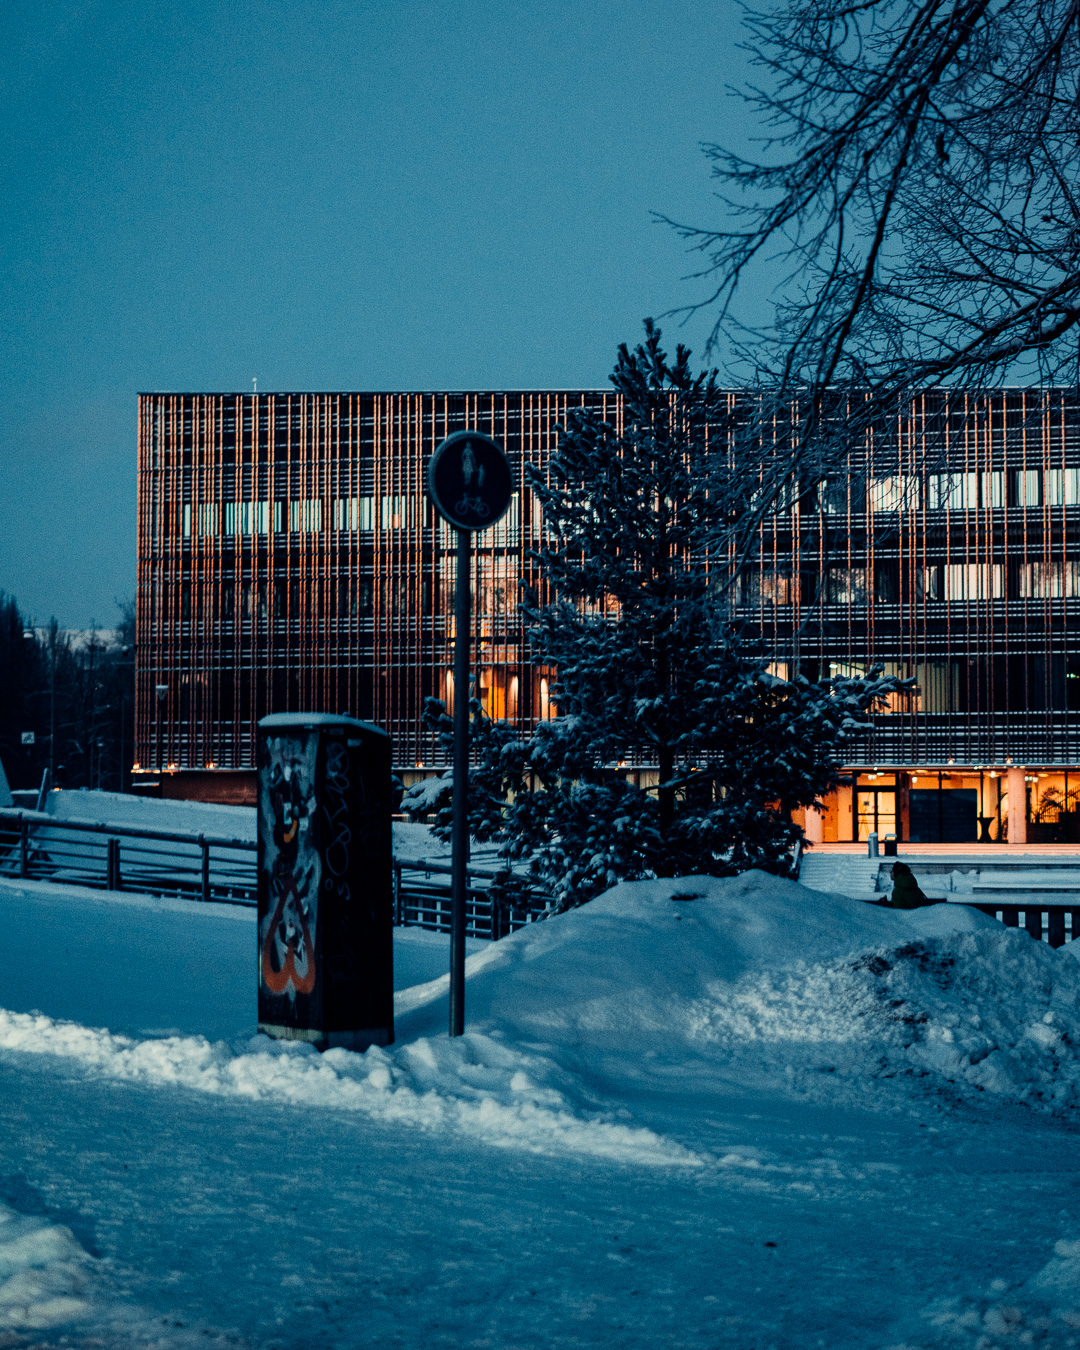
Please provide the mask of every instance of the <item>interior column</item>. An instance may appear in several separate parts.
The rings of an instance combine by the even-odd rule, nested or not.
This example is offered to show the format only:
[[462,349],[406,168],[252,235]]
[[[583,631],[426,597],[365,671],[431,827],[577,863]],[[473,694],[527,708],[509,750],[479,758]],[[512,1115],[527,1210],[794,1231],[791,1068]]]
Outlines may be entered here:
[[1008,791],[1008,842],[1010,846],[1016,844],[1027,844],[1026,773],[1024,768],[1009,767],[1006,774]]

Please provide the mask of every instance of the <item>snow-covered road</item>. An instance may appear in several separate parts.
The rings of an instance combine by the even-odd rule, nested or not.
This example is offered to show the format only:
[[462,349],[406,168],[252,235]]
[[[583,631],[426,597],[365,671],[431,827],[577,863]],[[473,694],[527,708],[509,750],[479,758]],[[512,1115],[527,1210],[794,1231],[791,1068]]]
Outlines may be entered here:
[[727,1148],[748,1150],[766,1165],[699,1176],[496,1150],[334,1113],[197,1098],[193,1094],[115,1085],[8,1063],[3,1067],[0,1196],[17,1209],[38,1208],[67,1225],[104,1267],[92,1277],[102,1321],[118,1335],[168,1332],[179,1344],[206,1343],[205,1328],[263,1346],[612,1346],[869,1347],[897,1342],[896,1323],[913,1319],[936,1298],[959,1296],[966,1309],[993,1278],[1020,1279],[1046,1263],[1053,1240],[1076,1230],[1079,1161],[1074,1137],[1017,1123],[986,1129],[961,1124],[932,1134],[916,1122],[802,1107],[762,1113],[761,1102],[710,1103],[708,1128]]
[[[472,957],[469,990],[476,1033],[452,1050],[435,1034],[446,1005],[437,988],[405,994],[397,1048],[380,1056],[269,1054],[250,1041],[254,982],[250,917],[196,906],[167,905],[0,883],[0,906],[8,957],[0,1004],[0,1217],[0,1345],[176,1345],[476,1347],[971,1347],[1080,1344],[1080,1165],[1071,1099],[1034,1109],[1003,1088],[982,1089],[951,1069],[903,1079],[904,1044],[876,1026],[870,1004],[855,1010],[898,1076],[867,1087],[861,1057],[843,1059],[838,1019],[823,1042],[820,1010],[843,998],[837,971],[852,971],[849,1003],[881,972],[851,963],[809,965],[797,987],[754,983],[753,945],[777,940],[764,896],[754,897],[761,924],[719,927],[731,990],[703,1020],[699,963],[720,970],[705,911],[650,898],[623,900],[619,920],[650,934],[649,994],[619,996],[602,905]],[[1056,1009],[1062,1045],[1032,1049],[1011,1072],[1069,1086],[1073,956],[1040,950],[1026,978],[1034,1005]],[[947,1001],[940,1007],[905,974],[905,995],[929,1029],[977,1006],[982,1029],[989,1024],[996,931],[986,924],[965,935],[979,969],[959,993],[937,967],[926,977]],[[439,973],[446,940],[398,934],[399,989]],[[575,1013],[558,924],[591,924],[575,940],[597,978]],[[785,1090],[776,1038],[799,1006],[799,1082]],[[652,1028],[676,975],[695,1009],[687,1027]],[[800,941],[811,963],[831,941],[824,927]],[[47,1309],[52,1298],[57,1315],[19,1325],[18,1308]],[[566,1015],[539,1026],[544,991]],[[736,1009],[741,1055],[725,1042]],[[681,934],[692,921],[702,929],[687,947]]]

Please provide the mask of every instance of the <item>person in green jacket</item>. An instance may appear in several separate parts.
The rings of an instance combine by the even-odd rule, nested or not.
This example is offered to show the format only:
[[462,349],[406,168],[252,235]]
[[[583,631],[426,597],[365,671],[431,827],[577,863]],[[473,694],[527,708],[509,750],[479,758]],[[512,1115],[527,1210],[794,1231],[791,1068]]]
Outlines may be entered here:
[[902,862],[897,862],[893,869],[893,889],[890,903],[893,908],[910,910],[940,902],[929,899],[919,886],[909,866]]

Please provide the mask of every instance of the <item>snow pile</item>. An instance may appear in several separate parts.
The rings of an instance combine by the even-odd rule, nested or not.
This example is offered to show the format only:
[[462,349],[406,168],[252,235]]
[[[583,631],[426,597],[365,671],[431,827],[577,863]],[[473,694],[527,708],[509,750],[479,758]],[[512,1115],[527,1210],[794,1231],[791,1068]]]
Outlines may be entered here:
[[1073,1350],[1080,1345],[1080,1240],[1062,1239],[1055,1243],[1054,1255],[1035,1275],[1025,1281],[1013,1282],[1000,1278],[993,1280],[983,1295],[977,1298],[951,1297],[934,1301],[909,1328],[903,1339],[887,1350],[1003,1350],[1007,1347],[1038,1346],[1045,1350]]
[[437,840],[426,825],[411,822],[393,821],[393,847],[395,859],[402,861],[422,861],[426,859],[446,864],[449,860],[451,852],[449,844]]
[[[165,831],[252,842],[256,842],[257,814],[256,808],[164,799],[156,799],[107,792],[56,790],[47,795],[46,810],[58,820]],[[426,825],[397,821],[393,823],[394,857],[406,861],[430,860],[444,862],[449,860],[451,846],[436,839]],[[474,846],[473,859],[485,857],[494,850]]]
[[875,1104],[887,1079],[955,1097],[1018,1103],[1057,1114],[1080,1105],[1080,962],[965,906],[943,905],[906,914],[819,892],[757,872],[729,879],[695,878],[622,884],[579,910],[527,927],[467,959],[466,1038],[447,1040],[446,975],[396,993],[397,1045],[359,1055],[255,1038],[215,1042],[201,1035],[124,1035],[34,1013],[0,1012],[0,1054],[53,1056],[98,1077],[256,1100],[359,1112],[372,1119],[424,1129],[456,1131],[494,1145],[663,1166],[700,1167],[704,1156],[630,1120],[626,1105],[634,1097],[754,1089],[836,1097],[840,1083],[850,1103]]
[[780,969],[755,971],[728,985],[717,981],[696,1005],[692,1033],[735,1057],[753,1060],[758,1072],[771,1070],[799,1076],[803,1087],[810,1072],[854,1079],[922,1078],[931,1086],[951,1085],[1057,1112],[1080,1106],[1080,966],[1071,956],[990,921],[970,932],[933,933],[935,925],[955,922],[954,911],[943,906],[910,919],[911,937],[832,960],[798,960]]
[[[1080,1105],[1080,965],[1067,950],[1057,951],[972,909],[949,904],[903,913],[816,891],[753,871],[731,879],[694,878],[622,884],[582,909],[522,931],[494,946],[468,983],[469,1024],[482,1030],[503,1029],[517,1041],[557,1044],[560,1062],[639,1084],[705,1088],[721,1082],[794,1087],[814,1093],[826,1078],[830,1094],[840,1078],[855,1092],[870,1091],[876,1080],[906,1078],[973,1097],[983,1094],[1057,1112]],[[420,1006],[400,1020],[402,1032],[428,1030],[433,1011]]]
[[46,811],[57,819],[153,830],[170,831],[255,842],[256,811],[250,807],[151,798],[100,791],[56,790],[46,796]]
[[699,1166],[698,1156],[647,1129],[625,1125],[590,1108],[569,1077],[548,1058],[505,1046],[493,1037],[471,1034],[454,1041],[423,1039],[388,1052],[375,1047],[362,1055],[335,1049],[320,1055],[307,1044],[254,1037],[241,1049],[200,1037],[130,1038],[34,1014],[15,1014],[0,1009],[0,1052],[53,1056],[76,1063],[93,1076],[160,1086],[176,1086],[211,1094],[303,1106],[357,1111],[380,1121],[427,1129],[454,1129],[495,1146],[520,1147],[536,1153],[573,1153],[642,1165]]
[[[9,1012],[42,1011],[55,1018],[138,1036],[202,1035],[211,1040],[230,1039],[253,1032],[257,1017],[257,993],[254,970],[256,912],[253,908],[148,896],[134,892],[106,892],[48,882],[0,880],[0,928],[4,941],[5,970],[1,998]],[[437,978],[449,968],[449,935],[412,927],[394,928],[394,977],[396,989],[406,990]],[[490,948],[487,941],[469,938],[465,946],[470,953]]]
[[67,1228],[53,1224],[42,1218],[22,1215],[0,1202],[0,1330],[8,1332],[44,1329],[77,1319],[86,1313],[89,1305],[85,1299],[87,1254]]

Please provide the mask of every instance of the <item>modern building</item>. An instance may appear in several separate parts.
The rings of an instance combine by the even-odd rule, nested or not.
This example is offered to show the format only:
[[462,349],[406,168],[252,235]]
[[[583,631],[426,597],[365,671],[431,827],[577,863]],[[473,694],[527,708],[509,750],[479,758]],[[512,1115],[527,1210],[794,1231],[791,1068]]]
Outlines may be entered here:
[[[542,468],[570,406],[586,405],[619,419],[619,399],[604,390],[481,393],[149,394],[140,397],[137,771],[172,795],[251,800],[256,721],[268,712],[298,709],[348,713],[376,721],[391,731],[397,769],[407,780],[442,764],[441,751],[420,723],[426,695],[452,699],[454,539],[423,496],[427,459],[446,434],[470,426],[506,445],[519,487],[510,514],[478,539],[474,559],[476,671],[487,712],[527,726],[548,715],[551,672],[535,663],[517,619],[519,581],[538,582],[529,553],[541,533],[538,507],[523,483],[526,462]],[[895,833],[904,839],[1015,842],[1080,838],[1080,415],[1076,390],[1003,389],[976,393],[938,390],[903,407],[852,448],[846,471],[826,484],[791,485],[781,509],[760,525],[755,558],[734,591],[735,614],[781,673],[859,672],[876,663],[917,683],[881,713],[850,766],[854,779],[807,821],[808,834],[832,841]],[[753,413],[749,396],[732,391],[730,407]]]
[[[428,695],[452,699],[454,534],[435,515],[424,495],[426,464],[433,450],[452,430],[483,429],[504,444],[520,486],[526,461],[543,463],[569,406],[583,403],[614,413],[615,397],[605,392],[143,395],[140,399],[137,756],[141,772],[165,770],[164,791],[251,800],[256,722],[268,712],[298,709],[352,713],[376,721],[392,733],[396,766],[408,776],[442,763],[441,750],[420,723]],[[528,551],[539,537],[540,515],[528,492],[519,488],[509,512],[495,528],[477,537],[473,555],[476,665],[481,695],[490,715],[528,722],[547,715],[548,672],[537,667],[525,649],[516,613],[520,580],[535,581]]]

